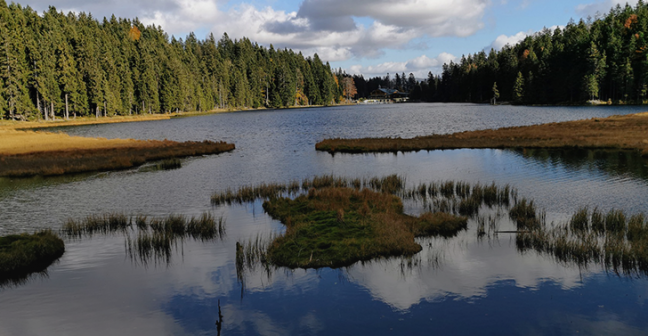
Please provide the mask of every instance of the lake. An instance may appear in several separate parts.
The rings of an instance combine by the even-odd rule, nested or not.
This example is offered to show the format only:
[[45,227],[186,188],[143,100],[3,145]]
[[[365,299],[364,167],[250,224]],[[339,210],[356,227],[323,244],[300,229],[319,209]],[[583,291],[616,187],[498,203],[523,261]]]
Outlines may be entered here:
[[[235,143],[236,150],[226,154],[183,159],[183,168],[161,172],[142,167],[123,171],[91,173],[59,177],[16,179],[0,178],[0,235],[49,228],[59,229],[68,218],[81,219],[89,215],[118,212],[156,217],[178,214],[193,216],[208,211],[226,220],[226,237],[212,241],[186,239],[177,243],[169,260],[152,260],[147,263],[128,257],[125,233],[116,233],[66,240],[66,254],[44,274],[37,274],[21,283],[0,286],[0,335],[216,335],[219,304],[223,316],[222,335],[437,334],[469,335],[536,334],[645,335],[648,331],[648,282],[645,275],[619,275],[595,264],[579,267],[533,251],[518,252],[512,233],[478,238],[474,223],[454,238],[418,238],[424,250],[412,258],[390,258],[355,264],[346,268],[313,270],[253,267],[246,270],[244,279],[237,278],[235,243],[282,233],[284,226],[264,213],[261,201],[239,205],[212,206],[209,199],[214,192],[265,182],[287,182],[329,173],[346,177],[403,176],[409,185],[448,180],[512,186],[547,212],[548,221],[563,222],[581,206],[648,213],[648,162],[633,152],[566,150],[455,150],[385,154],[331,154],[315,151],[315,143],[330,137],[411,137],[423,135],[591,118],[645,111],[642,106],[568,107],[493,106],[468,104],[396,104],[240,112],[159,121],[68,127],[55,130],[74,135],[113,138],[188,140],[220,140]],[[406,212],[419,212],[421,204],[406,202]]]

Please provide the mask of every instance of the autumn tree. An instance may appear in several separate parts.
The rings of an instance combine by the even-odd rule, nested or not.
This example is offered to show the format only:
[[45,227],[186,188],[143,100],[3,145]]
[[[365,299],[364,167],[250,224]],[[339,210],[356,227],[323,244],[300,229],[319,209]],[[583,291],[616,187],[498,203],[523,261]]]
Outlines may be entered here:
[[348,101],[352,99],[357,93],[357,89],[353,78],[349,76],[346,76],[342,81],[342,85],[344,93],[345,96]]

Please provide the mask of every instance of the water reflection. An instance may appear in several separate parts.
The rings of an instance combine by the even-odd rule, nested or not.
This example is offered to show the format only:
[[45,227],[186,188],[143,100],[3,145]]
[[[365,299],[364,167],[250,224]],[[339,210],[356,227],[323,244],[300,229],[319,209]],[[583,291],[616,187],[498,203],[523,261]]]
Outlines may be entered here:
[[610,150],[574,149],[517,149],[511,151],[527,159],[534,160],[551,168],[562,166],[572,171],[593,171],[602,172],[619,179],[632,178],[644,180],[648,180],[648,158],[642,156],[638,151]]
[[[547,209],[548,222],[564,220],[580,206],[623,209],[629,213],[648,212],[645,167],[630,154],[516,152],[504,150],[457,150],[398,154],[332,155],[314,152],[314,143],[328,137],[389,136],[412,136],[595,117],[641,111],[645,107],[609,108],[559,108],[491,107],[467,104],[412,104],[400,106],[379,106],[367,111],[360,107],[223,114],[178,120],[78,127],[65,132],[90,136],[187,140],[223,140],[237,143],[236,152],[184,160],[181,169],[169,171],[134,170],[56,178],[0,179],[0,228],[2,234],[29,231],[38,228],[57,228],[69,217],[79,218],[96,213],[119,212],[157,217],[172,213],[195,217],[208,210],[227,218],[227,236],[221,241],[184,240],[181,249],[172,251],[171,263],[146,267],[130,262],[122,235],[100,235],[66,242],[66,254],[48,270],[48,278],[35,277],[22,286],[0,289],[0,335],[152,335],[215,334],[219,299],[223,316],[222,335],[349,334],[576,334],[646,334],[648,330],[648,282],[643,278],[636,279],[609,275],[595,264],[586,270],[563,264],[533,251],[518,253],[512,234],[478,234],[479,223],[472,221],[468,230],[451,239],[431,238],[417,240],[425,249],[413,258],[394,258],[356,264],[346,269],[301,270],[274,269],[269,275],[262,267],[246,274],[243,298],[236,268],[236,243],[283,231],[283,226],[265,214],[259,201],[250,204],[212,207],[211,193],[258,183],[282,183],[328,173],[353,178],[402,174],[411,187],[423,182],[450,180],[515,187],[521,196],[536,200],[539,207]],[[409,213],[423,204],[406,204]],[[502,222],[498,230],[506,230],[512,223]]]

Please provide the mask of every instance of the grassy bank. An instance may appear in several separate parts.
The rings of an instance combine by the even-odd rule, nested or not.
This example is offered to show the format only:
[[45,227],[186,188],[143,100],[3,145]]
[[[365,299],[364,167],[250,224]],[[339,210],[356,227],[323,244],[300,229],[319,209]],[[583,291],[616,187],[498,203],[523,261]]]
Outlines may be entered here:
[[274,218],[281,220],[287,227],[285,235],[275,239],[269,247],[267,255],[270,262],[280,266],[312,268],[325,267],[338,267],[350,265],[357,261],[383,257],[415,254],[421,250],[421,246],[414,241],[415,236],[436,235],[452,236],[467,225],[467,218],[441,213],[426,213],[417,218],[403,214],[403,206],[399,197],[390,194],[372,191],[367,189],[359,190],[348,188],[325,188],[323,189],[311,189],[307,195],[300,196],[293,200],[286,198],[273,198],[263,204],[265,210]]
[[45,230],[32,234],[28,234],[12,235],[0,237],[0,279],[21,276],[28,273],[42,271],[61,256],[65,251],[64,242],[55,234],[49,230]]
[[39,132],[5,131],[0,130],[0,176],[14,176],[57,175],[92,171],[124,169],[140,165],[146,162],[172,158],[221,153],[233,150],[236,146],[223,142],[213,142],[209,141],[195,142],[156,141],[125,140],[120,139],[112,140],[77,137],[72,137],[62,134],[43,133]]
[[418,137],[409,139],[393,138],[333,139],[327,139],[316,144],[316,149],[321,151],[354,153],[375,152],[396,152],[443,149],[476,148],[584,148],[599,149],[606,148],[639,150],[644,156],[648,156],[648,112],[630,115],[620,116],[528,126],[504,128],[495,130],[485,130],[464,132],[445,135],[434,135]]

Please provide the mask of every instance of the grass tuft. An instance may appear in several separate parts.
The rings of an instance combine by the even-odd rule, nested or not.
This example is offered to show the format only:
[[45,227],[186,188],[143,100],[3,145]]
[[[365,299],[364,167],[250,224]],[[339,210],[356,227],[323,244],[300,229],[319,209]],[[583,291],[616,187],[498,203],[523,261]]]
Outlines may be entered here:
[[12,235],[0,237],[0,280],[33,272],[39,272],[45,270],[48,266],[61,257],[65,250],[64,242],[51,230],[43,230],[32,234],[28,234]]

